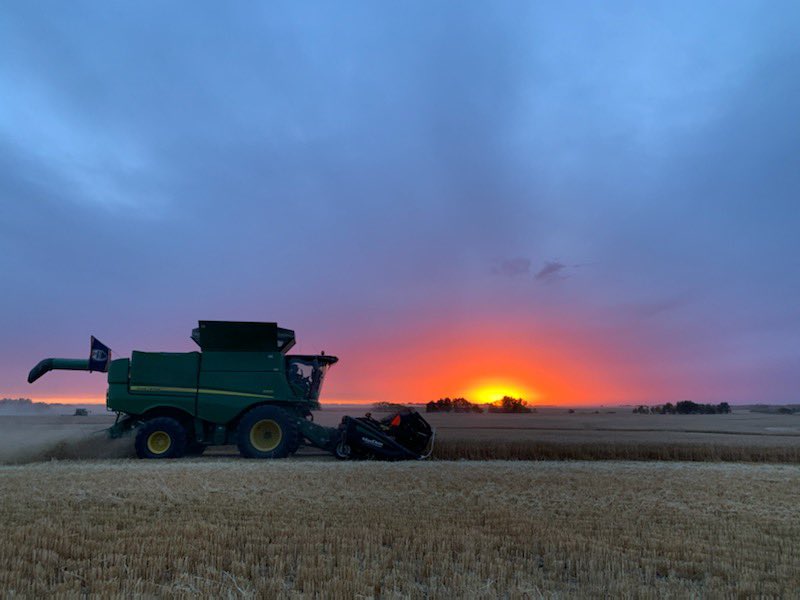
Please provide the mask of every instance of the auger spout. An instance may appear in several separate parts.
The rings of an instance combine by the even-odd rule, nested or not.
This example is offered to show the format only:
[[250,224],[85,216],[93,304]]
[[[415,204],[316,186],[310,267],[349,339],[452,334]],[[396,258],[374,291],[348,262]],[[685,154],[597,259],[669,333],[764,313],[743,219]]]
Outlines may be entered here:
[[30,372],[28,376],[28,382],[32,383],[51,370],[73,370],[90,371],[89,365],[90,361],[86,359],[47,358],[39,362]]

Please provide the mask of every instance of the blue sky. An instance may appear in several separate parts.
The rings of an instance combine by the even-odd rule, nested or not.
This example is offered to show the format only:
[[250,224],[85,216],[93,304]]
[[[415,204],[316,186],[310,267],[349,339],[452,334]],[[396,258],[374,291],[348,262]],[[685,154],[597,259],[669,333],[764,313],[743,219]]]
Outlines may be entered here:
[[70,373],[52,375],[34,388],[24,383],[27,370],[43,356],[82,356],[93,333],[123,356],[132,349],[189,350],[188,332],[198,319],[277,320],[297,330],[302,351],[325,348],[343,358],[328,384],[335,399],[423,401],[490,376],[512,380],[543,399],[558,402],[660,401],[682,399],[775,402],[799,401],[800,366],[800,152],[800,5],[794,2],[544,3],[241,3],[5,2],[0,10],[0,387],[0,396],[103,398],[102,377]]

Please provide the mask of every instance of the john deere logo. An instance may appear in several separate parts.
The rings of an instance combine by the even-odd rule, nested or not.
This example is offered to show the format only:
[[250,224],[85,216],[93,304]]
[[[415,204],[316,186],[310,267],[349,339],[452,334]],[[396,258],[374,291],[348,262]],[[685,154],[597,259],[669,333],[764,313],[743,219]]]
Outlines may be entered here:
[[107,360],[108,356],[107,351],[100,349],[94,349],[92,353],[91,357],[93,361],[101,362]]

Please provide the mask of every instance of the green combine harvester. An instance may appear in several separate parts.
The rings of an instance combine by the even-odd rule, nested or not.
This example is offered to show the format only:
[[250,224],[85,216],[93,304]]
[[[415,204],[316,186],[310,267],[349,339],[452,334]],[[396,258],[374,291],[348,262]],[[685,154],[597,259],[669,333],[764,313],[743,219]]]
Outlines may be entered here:
[[202,351],[179,353],[133,351],[131,358],[111,360],[110,350],[93,337],[89,360],[49,358],[38,363],[30,372],[27,380],[32,383],[50,370],[102,371],[108,373],[107,409],[117,413],[117,421],[107,432],[114,439],[135,430],[135,447],[139,458],[176,458],[186,455],[200,455],[210,445],[237,445],[242,456],[250,458],[283,458],[295,453],[302,445],[310,445],[332,453],[339,458],[396,460],[428,458],[432,450],[435,433],[421,415],[412,410],[401,411],[381,421],[366,417],[344,417],[339,427],[324,427],[313,422],[313,411],[320,409],[319,400],[322,384],[328,369],[338,361],[337,357],[326,355],[288,355],[295,342],[294,331],[279,327],[277,323],[201,321],[191,336]]

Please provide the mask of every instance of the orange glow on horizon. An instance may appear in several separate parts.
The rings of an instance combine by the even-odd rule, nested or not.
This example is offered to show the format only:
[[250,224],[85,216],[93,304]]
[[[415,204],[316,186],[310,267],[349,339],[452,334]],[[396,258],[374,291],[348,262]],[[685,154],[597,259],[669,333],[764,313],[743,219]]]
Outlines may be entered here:
[[[404,404],[420,404],[446,397],[463,397],[472,402],[484,404],[495,402],[506,396],[523,399],[531,404],[563,406],[617,403],[652,396],[630,377],[631,370],[626,355],[620,360],[615,349],[599,336],[593,339],[545,328],[526,332],[517,321],[511,324],[495,323],[492,328],[439,329],[435,323],[425,329],[425,344],[421,343],[418,328],[408,328],[401,331],[380,331],[343,340],[337,349],[340,362],[330,374],[322,393],[322,403],[339,403],[342,398],[352,399],[352,403],[389,402]],[[376,355],[390,356],[391,360],[375,360]]]
[[[379,402],[419,405],[445,397],[463,397],[472,402],[483,404],[495,402],[506,396],[525,399],[529,404],[556,406],[589,406],[606,404],[660,402],[673,399],[678,392],[656,371],[648,371],[649,364],[635,361],[624,346],[612,344],[603,336],[591,330],[587,333],[530,323],[521,318],[499,321],[480,328],[441,326],[436,323],[331,334],[332,342],[326,344],[340,359],[325,379],[320,400],[323,406],[346,405],[368,405]],[[67,373],[54,374],[35,387],[22,386],[4,391],[4,396],[29,397],[36,402],[105,405],[105,383],[98,378],[90,380]],[[312,339],[308,346],[310,352],[322,344]]]
[[80,404],[93,405],[105,405],[106,400],[104,395],[96,397],[77,396],[67,397],[62,396],[50,397],[46,397],[35,395],[27,395],[34,403],[39,402],[50,404],[57,404],[76,405]]

